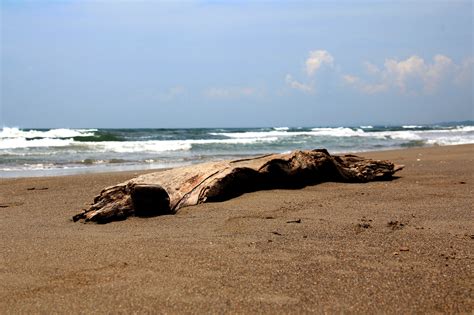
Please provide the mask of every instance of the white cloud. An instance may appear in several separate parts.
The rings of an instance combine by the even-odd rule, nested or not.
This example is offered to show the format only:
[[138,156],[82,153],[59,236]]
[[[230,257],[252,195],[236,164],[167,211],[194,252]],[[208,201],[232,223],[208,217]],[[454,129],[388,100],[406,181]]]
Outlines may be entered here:
[[158,99],[161,101],[171,101],[184,95],[185,93],[186,95],[186,89],[182,86],[173,86],[175,87],[171,87],[164,91],[160,93],[159,92]]
[[209,98],[217,98],[224,99],[255,96],[262,94],[256,89],[251,87],[212,87],[204,90],[204,95]]
[[414,55],[403,61],[398,61],[394,59],[387,59],[385,62],[385,71],[384,69],[385,80],[392,80],[394,83],[402,92],[407,93],[411,91],[410,83],[417,83],[413,81],[417,81],[422,84],[425,92],[433,94],[443,79],[447,77],[450,72],[454,71],[454,65],[452,61],[449,57],[440,54],[433,57],[433,64],[426,63],[424,59],[418,56]]
[[287,74],[285,80],[288,86],[289,86],[294,89],[296,89],[302,91],[306,93],[313,93],[314,91],[314,87],[312,83],[308,84],[306,84],[299,82],[293,78],[290,74]]
[[426,72],[424,78],[425,87],[426,91],[430,92],[434,92],[444,79],[451,75],[455,70],[455,65],[449,57],[440,54],[433,57],[434,63],[431,65],[426,65]]
[[360,82],[360,78],[359,78],[355,76],[346,74],[347,75],[343,75],[343,79],[346,83],[351,84],[358,84],[356,83]]
[[373,84],[367,83],[361,80],[359,77],[350,75],[343,75],[343,79],[346,83],[355,87],[359,90],[367,94],[375,94],[380,92],[385,91],[388,89],[388,85],[384,83],[377,83]]
[[306,67],[306,72],[308,76],[310,76],[314,75],[319,68],[324,64],[327,64],[331,66],[333,65],[334,59],[333,57],[328,51],[324,50],[313,50],[315,51],[310,51],[309,56],[305,63]]
[[427,62],[421,57],[414,55],[404,60],[399,61],[394,58],[385,60],[383,69],[380,69],[376,66],[368,62],[365,63],[366,70],[374,79],[375,83],[369,83],[356,76],[346,74],[343,77],[344,82],[353,86],[364,93],[371,94],[382,92],[390,89],[394,89],[406,94],[416,94],[422,91],[427,94],[434,94],[442,84],[455,77],[465,76],[464,72],[468,71],[468,64],[459,66],[454,63],[451,58],[440,54],[434,56],[431,63]]
[[[308,77],[314,76],[319,69],[325,64],[333,67],[334,58],[328,51],[324,50],[315,50],[309,52],[309,56],[305,62],[305,71]],[[299,90],[306,93],[315,93],[314,80],[307,83],[300,82],[293,78],[292,74],[287,74],[285,78],[286,84],[293,89]]]
[[[474,57],[470,57],[458,65],[448,56],[441,54],[437,54],[431,60],[427,60],[417,55],[413,55],[405,59],[399,60],[392,58],[387,58],[382,66],[378,66],[370,62],[365,62],[364,65],[367,76],[363,78],[352,74],[342,74],[341,78],[343,82],[366,94],[374,94],[393,90],[398,91],[403,94],[413,95],[422,94],[435,94],[442,88],[454,83],[460,85],[473,84]],[[287,74],[285,78],[286,84],[293,89],[299,90],[306,93],[315,93],[315,79],[313,78],[324,65],[332,67],[335,72],[339,75],[340,71],[338,66],[334,64],[334,58],[327,50],[315,50],[309,52],[309,56],[305,63],[305,71],[308,78],[309,82],[299,81],[293,78],[292,74]]]
[[379,73],[380,71],[380,69],[375,65],[369,62],[365,62],[364,64],[366,68],[367,72],[374,75]]
[[465,59],[459,67],[457,73],[456,72],[455,82],[460,85],[464,85],[465,84],[470,85],[472,86],[474,79],[474,57],[470,57],[470,58]]

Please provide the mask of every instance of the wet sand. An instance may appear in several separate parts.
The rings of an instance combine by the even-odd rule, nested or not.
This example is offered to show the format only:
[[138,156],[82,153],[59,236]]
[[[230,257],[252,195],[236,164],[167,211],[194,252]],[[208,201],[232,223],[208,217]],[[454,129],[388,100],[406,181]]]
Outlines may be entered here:
[[139,172],[98,174],[42,178],[0,179],[0,313],[122,313],[139,312],[186,313],[303,313],[318,312],[393,313],[474,312],[474,195],[474,144],[365,153],[359,154],[370,158],[387,159],[406,166],[394,181],[359,184],[325,183],[298,190],[275,190],[250,193],[229,201],[184,208],[177,215],[148,218],[134,218],[105,225],[74,223],[69,219],[91,201],[102,188],[133,177]]

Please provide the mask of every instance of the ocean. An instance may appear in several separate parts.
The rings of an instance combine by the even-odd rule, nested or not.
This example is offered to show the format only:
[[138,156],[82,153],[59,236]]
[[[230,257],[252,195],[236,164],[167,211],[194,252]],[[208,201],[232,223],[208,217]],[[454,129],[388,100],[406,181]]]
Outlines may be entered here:
[[214,160],[229,159],[274,152],[280,153],[298,149],[326,148],[331,153],[358,152],[414,147],[474,143],[474,121],[460,124],[393,126],[318,127],[228,128],[166,129],[24,129],[4,127],[0,132],[0,177],[50,176],[109,171],[136,170],[167,168]]

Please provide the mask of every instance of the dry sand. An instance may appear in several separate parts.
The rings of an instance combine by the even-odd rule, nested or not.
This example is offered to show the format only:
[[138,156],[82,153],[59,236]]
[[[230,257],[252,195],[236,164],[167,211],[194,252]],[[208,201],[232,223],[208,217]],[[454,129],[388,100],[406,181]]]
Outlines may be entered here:
[[0,179],[0,313],[108,313],[127,312],[200,313],[298,313],[321,312],[392,313],[473,312],[474,220],[473,210],[474,164],[474,145],[464,145],[367,153],[361,155],[372,158],[387,159],[407,165],[396,181],[361,184],[326,183],[297,190],[276,190],[251,193],[223,203],[206,204],[183,209],[177,215],[148,218],[134,218],[105,225],[73,223],[70,219],[104,187],[128,179],[136,172],[41,178]]

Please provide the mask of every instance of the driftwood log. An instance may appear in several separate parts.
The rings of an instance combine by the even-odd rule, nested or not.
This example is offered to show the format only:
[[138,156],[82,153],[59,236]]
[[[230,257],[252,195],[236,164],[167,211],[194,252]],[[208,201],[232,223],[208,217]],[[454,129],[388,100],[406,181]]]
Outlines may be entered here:
[[74,221],[82,220],[103,223],[118,220],[122,220],[132,215],[141,216],[152,216],[175,213],[180,208],[207,202],[223,201],[251,191],[281,188],[299,188],[325,181],[362,182],[391,179],[394,173],[404,167],[387,161],[372,160],[353,155],[331,156],[325,149],[306,151],[296,151],[286,154],[273,154],[237,160],[213,162],[194,165],[145,174],[116,185],[104,189],[94,200],[93,204],[87,209],[73,217]]

